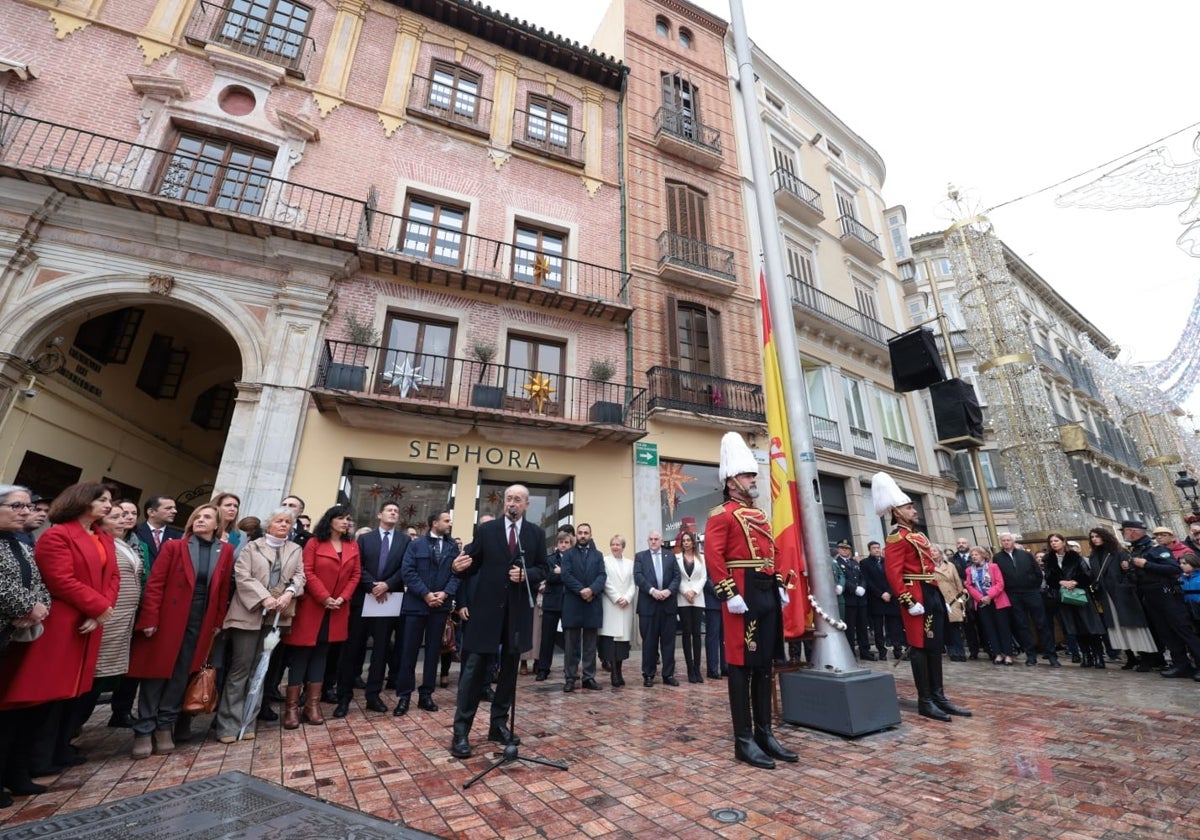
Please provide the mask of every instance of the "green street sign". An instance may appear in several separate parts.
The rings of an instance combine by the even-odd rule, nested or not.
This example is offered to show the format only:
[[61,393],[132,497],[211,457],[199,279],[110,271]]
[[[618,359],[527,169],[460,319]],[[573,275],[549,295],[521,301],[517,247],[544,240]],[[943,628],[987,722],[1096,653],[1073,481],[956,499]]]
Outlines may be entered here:
[[657,444],[642,442],[635,442],[634,447],[635,465],[641,466],[656,467],[659,465],[658,452]]

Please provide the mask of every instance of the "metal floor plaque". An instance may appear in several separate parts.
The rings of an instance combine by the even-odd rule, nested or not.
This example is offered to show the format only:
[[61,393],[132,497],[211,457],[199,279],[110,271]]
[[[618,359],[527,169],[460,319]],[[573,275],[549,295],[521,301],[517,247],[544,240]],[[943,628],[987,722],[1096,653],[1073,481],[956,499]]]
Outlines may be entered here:
[[388,838],[428,838],[432,835],[412,830],[237,772],[228,772],[210,778],[0,830],[0,840],[66,840],[76,838],[119,840],[260,840],[372,840]]

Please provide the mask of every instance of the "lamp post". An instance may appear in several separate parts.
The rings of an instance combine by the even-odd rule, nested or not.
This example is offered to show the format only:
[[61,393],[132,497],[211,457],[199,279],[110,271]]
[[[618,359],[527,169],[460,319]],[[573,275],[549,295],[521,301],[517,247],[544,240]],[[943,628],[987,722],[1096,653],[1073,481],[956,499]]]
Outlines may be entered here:
[[1183,496],[1184,500],[1190,504],[1191,515],[1185,518],[1189,524],[1196,521],[1200,521],[1200,493],[1198,493],[1197,486],[1200,482],[1196,477],[1190,475],[1187,470],[1179,470],[1174,484]]

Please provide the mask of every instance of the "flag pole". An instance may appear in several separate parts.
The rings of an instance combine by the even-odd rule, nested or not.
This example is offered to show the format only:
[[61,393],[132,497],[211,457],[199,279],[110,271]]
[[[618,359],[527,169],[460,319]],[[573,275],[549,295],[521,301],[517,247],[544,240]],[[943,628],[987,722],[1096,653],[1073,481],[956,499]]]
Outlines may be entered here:
[[802,533],[809,588],[819,610],[814,609],[816,637],[813,644],[813,668],[824,673],[851,673],[864,671],[857,663],[844,632],[822,616],[822,612],[837,618],[837,598],[826,534],[825,518],[819,497],[818,477],[806,388],[799,357],[794,317],[780,245],[780,235],[759,116],[753,66],[741,0],[730,0],[731,20],[741,96],[748,136],[749,153],[764,255],[769,312],[775,339],[788,430],[791,438],[800,503]]

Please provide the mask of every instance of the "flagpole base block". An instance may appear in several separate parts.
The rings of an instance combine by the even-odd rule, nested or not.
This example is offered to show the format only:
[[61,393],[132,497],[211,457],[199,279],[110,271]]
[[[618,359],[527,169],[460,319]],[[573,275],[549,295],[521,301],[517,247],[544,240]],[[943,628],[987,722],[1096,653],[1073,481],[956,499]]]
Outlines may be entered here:
[[781,715],[784,722],[848,737],[855,737],[878,732],[901,724],[900,709],[893,674],[861,671],[850,674],[828,674],[810,670],[778,674],[782,703]]

